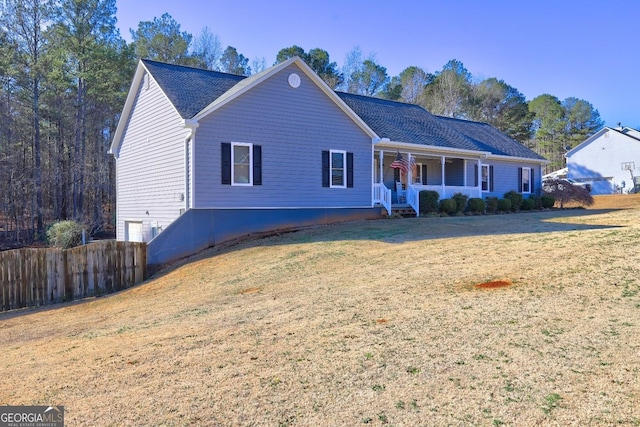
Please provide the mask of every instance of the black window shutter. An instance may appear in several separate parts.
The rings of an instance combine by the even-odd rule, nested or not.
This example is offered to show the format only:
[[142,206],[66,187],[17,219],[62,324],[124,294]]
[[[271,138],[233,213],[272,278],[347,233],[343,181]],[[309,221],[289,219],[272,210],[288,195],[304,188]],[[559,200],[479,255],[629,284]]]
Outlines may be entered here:
[[347,174],[347,187],[349,187],[350,188],[354,186],[353,159],[353,153],[351,152],[347,152],[346,164],[347,168],[346,172]]
[[221,181],[222,185],[231,185],[231,143],[221,143]]
[[262,164],[261,145],[253,145],[253,185],[262,185]]
[[530,170],[530,191],[533,195],[534,191],[534,170],[532,167]]
[[518,170],[518,192],[522,192],[523,190],[522,175],[522,171],[523,171],[522,167],[519,167]]
[[[396,182],[400,181],[400,170],[396,168],[394,168],[394,181]],[[395,187],[395,182],[394,184],[394,189]]]
[[493,166],[489,166],[489,177],[490,189],[489,189],[492,193],[494,190],[494,168]]
[[474,169],[475,175],[474,173],[475,179],[475,185],[477,188],[478,184],[478,175],[479,169],[477,163],[475,166],[474,164]]
[[322,186],[325,187],[330,187],[330,170],[329,155],[329,151],[322,151]]
[[422,166],[422,183],[423,185],[427,185],[427,166],[428,165],[424,164]]

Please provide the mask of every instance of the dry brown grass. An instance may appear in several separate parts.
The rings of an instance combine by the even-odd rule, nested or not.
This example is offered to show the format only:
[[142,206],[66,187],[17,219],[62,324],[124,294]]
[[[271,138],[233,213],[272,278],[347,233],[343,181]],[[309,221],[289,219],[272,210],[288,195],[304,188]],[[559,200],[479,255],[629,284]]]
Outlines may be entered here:
[[[0,404],[64,404],[68,426],[102,426],[201,425],[205,426],[462,425],[640,425],[640,291],[638,259],[640,232],[640,206],[626,210],[575,210],[477,217],[433,218],[370,221],[314,228],[210,251],[159,274],[141,286],[111,296],[49,308],[0,315]],[[493,289],[475,289],[475,284],[504,280],[512,285]]]

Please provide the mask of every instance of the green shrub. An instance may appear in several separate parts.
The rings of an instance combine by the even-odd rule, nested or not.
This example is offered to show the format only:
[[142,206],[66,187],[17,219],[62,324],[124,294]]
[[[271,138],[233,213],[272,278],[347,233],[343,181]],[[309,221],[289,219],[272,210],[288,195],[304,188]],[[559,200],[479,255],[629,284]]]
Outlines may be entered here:
[[457,205],[455,200],[453,199],[444,199],[440,201],[439,206],[439,211],[442,213],[449,215],[455,214],[457,211]]
[[511,210],[515,211],[519,210],[521,206],[523,201],[523,197],[522,194],[512,190],[504,194],[504,199],[507,199],[511,201]]
[[420,214],[426,214],[433,213],[437,212],[438,208],[439,193],[436,191],[424,190],[419,192],[419,202]]
[[496,213],[498,209],[498,201],[499,201],[497,197],[486,197],[485,201],[486,207],[486,212],[489,213]]
[[537,195],[532,194],[529,198],[530,199],[534,202],[534,209],[540,209],[542,208],[542,204],[541,197]]
[[530,199],[525,199],[522,201],[521,210],[525,211],[529,211],[535,209],[535,205],[536,205],[535,199],[528,198]]
[[512,210],[512,203],[510,199],[506,198],[498,200],[497,210],[501,212],[507,212],[511,210]]
[[555,198],[552,196],[546,195],[542,195],[540,199],[541,199],[541,201],[542,207],[547,209],[552,208],[555,204]]
[[468,209],[470,212],[477,213],[484,213],[486,206],[485,201],[481,198],[470,198],[468,201]]
[[68,220],[66,221],[62,221],[54,224],[47,230],[47,238],[50,245],[58,248],[67,249],[82,244],[82,234],[83,226],[75,221]]
[[452,197],[452,198],[456,203],[456,213],[461,213],[465,210],[469,197],[466,195],[462,193],[455,193]]

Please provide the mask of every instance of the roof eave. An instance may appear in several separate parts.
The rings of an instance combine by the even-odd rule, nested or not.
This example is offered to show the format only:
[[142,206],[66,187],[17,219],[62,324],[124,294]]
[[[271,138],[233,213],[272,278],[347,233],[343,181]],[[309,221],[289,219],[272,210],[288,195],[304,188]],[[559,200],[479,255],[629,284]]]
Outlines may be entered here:
[[601,129],[592,135],[587,138],[586,140],[579,144],[575,147],[564,154],[564,158],[571,156],[576,152],[580,150],[607,132],[616,130],[606,126]]
[[274,66],[256,75],[241,81],[194,116],[193,120],[199,120],[250,90],[257,85],[292,64],[296,64],[301,70],[309,78],[345,113],[373,140],[379,139],[378,135],[323,81],[307,64],[298,57],[295,57]]
[[517,162],[518,163],[526,162],[531,163],[548,164],[550,160],[544,159],[532,158],[526,157],[522,157],[503,155],[489,154],[488,158],[505,161]]
[[385,148],[409,150],[422,151],[427,151],[442,154],[462,155],[470,157],[485,158],[492,154],[487,151],[471,150],[428,145],[409,143],[398,141],[391,141],[386,138],[378,140],[375,144],[376,147]]
[[119,151],[126,123],[133,107],[138,90],[144,74],[147,70],[142,61],[139,61],[134,76],[132,80],[126,100],[117,125],[111,145],[108,151],[108,154],[112,154],[116,158],[118,158]]

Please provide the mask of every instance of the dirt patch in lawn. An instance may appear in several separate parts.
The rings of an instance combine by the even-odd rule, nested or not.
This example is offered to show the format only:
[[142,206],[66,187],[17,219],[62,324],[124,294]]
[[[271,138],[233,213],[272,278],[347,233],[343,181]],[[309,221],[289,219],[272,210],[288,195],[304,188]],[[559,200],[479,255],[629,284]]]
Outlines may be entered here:
[[[391,219],[324,226],[211,250],[160,273],[141,285],[117,294],[62,306],[0,314],[0,405],[64,405],[67,426],[166,426],[490,425],[640,425],[640,268],[636,259],[640,232],[640,210],[602,208],[472,217]],[[514,285],[487,291],[476,290],[473,285],[509,278]]]
[[481,283],[474,285],[475,290],[476,289],[489,289],[502,288],[507,287],[512,285],[512,282],[509,280],[494,280],[496,281],[492,281]]

